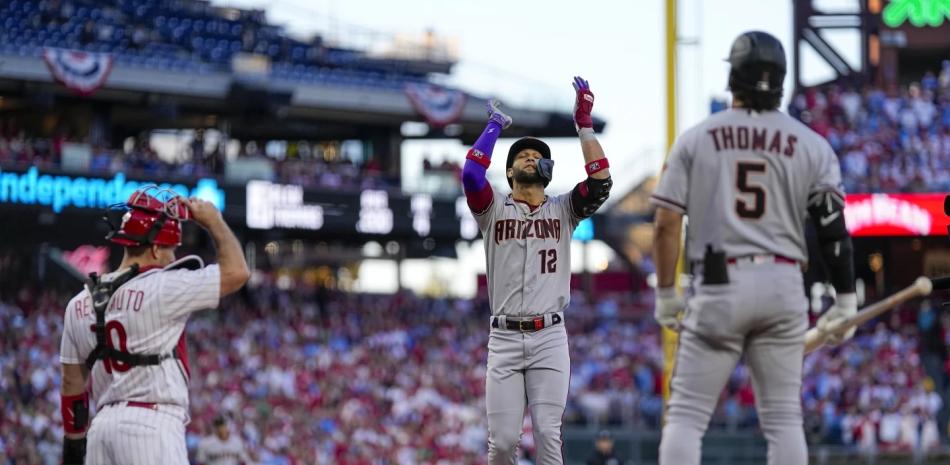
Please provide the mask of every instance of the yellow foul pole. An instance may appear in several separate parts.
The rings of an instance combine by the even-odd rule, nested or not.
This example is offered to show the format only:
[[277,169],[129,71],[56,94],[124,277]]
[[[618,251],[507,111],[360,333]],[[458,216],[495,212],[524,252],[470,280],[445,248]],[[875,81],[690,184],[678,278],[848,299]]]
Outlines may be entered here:
[[[677,50],[677,0],[665,0],[665,12],[666,28],[665,35],[666,57],[666,111],[667,154],[673,144],[677,133],[676,124],[677,116],[676,107],[676,72]],[[663,327],[662,332],[663,348],[664,352],[663,389],[664,404],[668,401],[670,390],[670,381],[673,369],[678,338],[677,333]],[[678,287],[678,278],[683,268],[684,261],[681,252],[676,271],[676,282]]]

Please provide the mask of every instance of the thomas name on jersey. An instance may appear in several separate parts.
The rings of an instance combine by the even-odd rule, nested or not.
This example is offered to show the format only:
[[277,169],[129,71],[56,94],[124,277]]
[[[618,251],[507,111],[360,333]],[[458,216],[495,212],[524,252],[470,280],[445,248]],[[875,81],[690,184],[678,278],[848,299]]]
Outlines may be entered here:
[[781,130],[776,130],[770,135],[771,128],[738,126],[722,126],[707,130],[713,141],[716,152],[723,150],[749,150],[773,153],[793,157],[796,149],[797,137],[791,133],[783,137]]
[[535,238],[543,240],[552,238],[559,243],[561,236],[561,223],[560,219],[545,219],[527,220],[503,219],[495,221],[494,230],[494,240],[497,245],[505,240]]

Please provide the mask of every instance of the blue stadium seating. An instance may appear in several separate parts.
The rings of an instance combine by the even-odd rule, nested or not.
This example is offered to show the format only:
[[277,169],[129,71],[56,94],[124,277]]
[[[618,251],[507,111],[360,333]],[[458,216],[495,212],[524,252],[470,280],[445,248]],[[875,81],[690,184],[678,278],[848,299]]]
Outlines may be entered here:
[[[261,22],[252,12],[244,12],[238,20],[218,16],[216,8],[205,3],[174,0],[11,0],[0,6],[0,52],[23,56],[40,56],[43,47],[71,48],[93,52],[113,53],[118,65],[151,68],[162,71],[201,73],[229,71],[232,57],[237,53],[250,52],[268,56],[272,63],[272,78],[312,84],[400,89],[408,82],[426,82],[426,75],[404,72],[391,63],[367,57],[362,51],[321,46],[319,37],[312,45],[290,37],[277,27]],[[88,23],[92,30],[84,34]]]

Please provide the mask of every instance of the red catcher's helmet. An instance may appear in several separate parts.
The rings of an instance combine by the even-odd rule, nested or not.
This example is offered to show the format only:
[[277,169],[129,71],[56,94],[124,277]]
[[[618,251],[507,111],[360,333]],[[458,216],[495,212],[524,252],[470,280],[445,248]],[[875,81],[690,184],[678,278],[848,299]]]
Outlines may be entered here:
[[113,205],[107,210],[106,218],[113,230],[105,237],[112,242],[127,247],[132,247],[146,245],[179,246],[181,242],[181,223],[190,219],[190,212],[180,195],[168,189],[160,189],[153,184],[139,189],[132,193],[126,202]]

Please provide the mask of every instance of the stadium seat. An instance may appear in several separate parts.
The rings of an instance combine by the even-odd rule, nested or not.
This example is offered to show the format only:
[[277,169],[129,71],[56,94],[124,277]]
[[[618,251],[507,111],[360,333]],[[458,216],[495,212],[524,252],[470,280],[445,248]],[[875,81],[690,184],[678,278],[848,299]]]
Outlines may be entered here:
[[[119,64],[134,66],[156,66],[160,68],[202,73],[222,68],[234,54],[245,50],[244,25],[239,21],[217,17],[211,10],[196,10],[182,3],[153,0],[84,0],[71,3],[72,10],[67,21],[58,25],[51,23],[34,30],[33,19],[41,4],[34,1],[11,0],[0,6],[0,50],[26,56],[35,55],[34,48],[41,46],[58,47],[116,53]],[[335,48],[318,57],[309,44],[288,37],[277,27],[262,25],[255,27],[255,41],[249,49],[269,57],[274,67],[274,76],[292,80],[397,89],[404,83],[419,78],[401,72],[390,63],[365,59],[361,51]],[[100,29],[94,42],[90,44],[79,43],[82,32],[88,20],[94,21]],[[151,40],[145,47],[132,46],[133,31],[142,26],[146,28]],[[316,64],[330,64],[339,69],[331,70]]]

